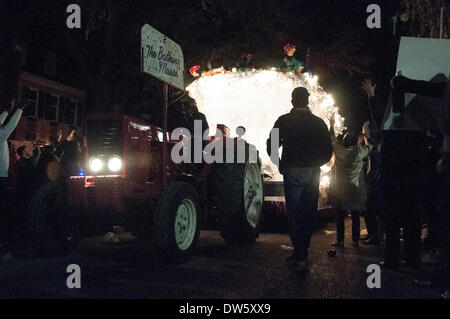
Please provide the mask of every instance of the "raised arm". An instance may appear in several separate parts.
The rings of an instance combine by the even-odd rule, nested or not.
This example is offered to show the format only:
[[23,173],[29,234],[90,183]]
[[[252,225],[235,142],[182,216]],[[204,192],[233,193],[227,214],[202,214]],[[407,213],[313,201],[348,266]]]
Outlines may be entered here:
[[0,129],[0,140],[4,140],[3,141],[7,140],[16,127],[19,121],[23,111],[23,109],[19,108],[16,111],[9,120],[7,124],[1,128]]
[[0,116],[0,125],[4,125],[3,124],[7,117],[9,113],[7,112],[9,111],[3,111]]
[[365,79],[362,83],[361,87],[366,93],[368,97],[368,104],[370,120],[377,128],[380,128],[382,120],[384,115],[384,111],[385,105],[382,104],[379,98],[375,96],[375,89],[377,85],[372,83],[371,79]]
[[[5,110],[0,116],[0,124],[3,125],[9,114],[17,105],[18,108],[18,104],[16,99],[13,99],[11,102],[9,110]],[[20,107],[23,109],[25,106]]]
[[362,128],[362,133],[365,145],[364,145],[360,147],[359,158],[362,159],[366,158],[369,155],[373,148],[374,147],[369,140],[370,134],[370,130],[369,126],[370,124],[368,120],[367,122],[365,122]]
[[391,86],[396,89],[403,92],[412,93],[420,95],[440,98],[444,97],[447,85],[447,82],[429,82],[425,81],[413,80],[403,76],[395,76],[391,81]]

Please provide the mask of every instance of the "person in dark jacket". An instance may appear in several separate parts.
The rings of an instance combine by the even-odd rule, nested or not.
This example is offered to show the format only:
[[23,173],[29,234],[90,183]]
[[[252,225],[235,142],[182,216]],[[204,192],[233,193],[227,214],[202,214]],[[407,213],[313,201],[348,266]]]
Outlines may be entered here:
[[[309,99],[309,91],[303,87],[296,87],[292,93],[292,102],[293,108],[290,113],[281,116],[275,123],[267,142],[267,151],[273,162],[278,166],[279,146],[283,146],[283,152],[280,164],[280,172],[284,177],[284,188],[290,235],[294,249],[294,254],[287,259],[288,265],[300,271],[305,271],[308,267],[307,258],[315,220],[317,216],[318,195],[320,172],[320,166],[328,162],[332,155],[332,145],[327,126],[323,120],[312,114],[308,107]],[[278,141],[276,136],[278,133]]]
[[195,120],[201,121],[202,125],[202,131],[201,133],[203,138],[203,134],[209,127],[206,117],[203,113],[199,112],[196,102],[193,98],[189,97],[185,97],[182,102],[182,110],[184,114],[184,119],[185,127],[188,128],[193,138],[195,134],[199,134],[201,132],[195,132],[194,127]]
[[443,277],[445,282],[446,288],[442,296],[443,298],[448,299],[450,298],[450,81],[448,82],[445,97],[446,98],[442,112],[441,127],[441,131],[444,136],[442,147],[442,156],[437,165],[437,170],[442,177],[440,194],[439,195],[439,227],[440,225],[439,237],[441,253],[441,258],[440,263],[443,270]]
[[18,184],[19,188],[24,188],[27,193],[31,193],[33,189],[34,185],[35,175],[34,177],[35,168],[39,159],[40,155],[40,151],[39,147],[35,147],[32,152],[26,146],[22,146],[17,149],[17,154],[19,155],[18,166]]
[[40,154],[40,149],[36,146],[32,151],[31,147],[22,146],[17,149],[17,154],[19,155],[18,166],[17,202],[16,205],[17,211],[15,221],[15,234],[17,243],[23,243],[30,238],[26,238],[26,225],[28,214],[28,210],[35,188],[36,182],[35,170]]
[[[8,176],[9,170],[10,148],[9,150],[7,140],[16,127],[27,104],[18,105],[17,109],[10,118],[6,125],[3,125],[8,115],[8,111],[5,111],[0,114],[0,259],[8,259],[12,258],[10,251],[12,239],[12,225],[14,213],[14,207],[11,205],[12,201],[11,199],[14,194],[14,189],[10,184]],[[11,103],[11,109],[15,108],[16,102],[14,99]]]
[[41,151],[41,154],[37,162],[35,170],[35,185],[36,189],[50,182],[58,180],[62,176],[60,164],[58,157],[54,154],[55,150],[54,145],[50,144],[43,147]]
[[[196,102],[192,97],[186,96],[182,101],[182,109],[184,116],[184,127],[189,130],[193,144],[196,139],[201,140],[203,148],[206,145],[207,141],[203,140],[203,136],[206,130],[209,130],[209,125],[207,121],[206,117],[203,113],[199,112]],[[193,158],[195,150],[192,144],[192,150],[191,148]],[[202,156],[202,154],[198,155],[197,153],[197,159]],[[201,122],[201,128],[199,125]],[[197,125],[195,124],[198,120]]]
[[373,84],[370,79],[367,79],[362,82],[362,88],[366,93],[368,97],[369,117],[369,131],[370,133],[368,137],[369,143],[374,146],[369,155],[365,172],[367,199],[367,210],[364,216],[368,234],[363,240],[363,244],[370,245],[380,245],[379,226],[383,220],[383,209],[381,193],[381,161],[380,157],[381,135],[380,125],[381,127],[381,115],[378,116],[375,114],[380,113],[381,108],[379,100],[375,95],[376,84]]
[[12,144],[10,140],[8,140],[9,156],[9,165],[8,178],[10,185],[11,185],[15,188],[17,187],[18,169],[18,161],[16,155],[16,149],[14,145],[15,144]]
[[[364,166],[364,161],[368,156],[373,146],[368,143],[369,126],[369,122],[365,123],[362,130],[363,134],[359,136],[351,132],[347,133],[344,137],[342,142],[336,141],[334,130],[334,120],[330,119],[330,133],[333,143],[333,149],[335,156],[336,177],[337,191],[337,214],[336,218],[337,234],[337,241],[331,245],[338,247],[343,247],[345,234],[344,222],[346,213],[351,210],[352,222],[352,234],[353,246],[358,247],[360,236],[360,212],[366,210],[366,196],[364,179],[361,179],[361,173]],[[363,138],[365,143],[361,142]]]
[[425,96],[444,98],[447,82],[434,83],[414,80],[401,76],[396,76],[391,80],[392,92],[392,113],[401,114],[397,117],[397,122],[393,121],[397,129],[392,129],[386,120],[382,128],[381,161],[381,176],[383,188],[383,204],[386,211],[386,237],[384,267],[392,269],[398,269],[400,265],[400,229],[402,225],[405,235],[405,251],[404,266],[416,269],[419,265],[420,257],[419,252],[421,236],[419,209],[420,187],[420,179],[423,168],[423,155],[425,151],[425,131],[412,130],[404,125],[407,121],[402,121],[402,116],[405,112],[405,106],[401,96],[405,93],[412,93]]
[[65,141],[61,142],[56,148],[55,155],[59,158],[61,163],[61,167],[65,175],[68,176],[78,175],[81,167],[79,163],[81,156],[81,148],[79,138],[76,134],[76,130],[72,129]]

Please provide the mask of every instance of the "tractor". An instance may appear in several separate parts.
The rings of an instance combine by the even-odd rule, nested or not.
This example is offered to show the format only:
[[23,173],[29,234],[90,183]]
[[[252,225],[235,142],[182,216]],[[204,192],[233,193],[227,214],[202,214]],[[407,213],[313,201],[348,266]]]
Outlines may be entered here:
[[[34,246],[45,256],[54,257],[67,254],[77,247],[82,238],[97,236],[115,229],[131,232],[137,239],[147,242],[158,250],[165,260],[174,263],[186,261],[192,253],[201,230],[216,222],[225,241],[231,244],[243,244],[253,242],[257,237],[262,214],[263,200],[263,183],[260,160],[250,161],[246,150],[245,163],[178,163],[171,160],[171,150],[180,140],[173,139],[168,132],[140,118],[119,113],[93,114],[87,117],[85,123],[85,169],[77,176],[72,176],[48,183],[40,188],[32,199],[30,224]],[[233,149],[238,143],[238,138],[232,139],[224,125],[217,125],[217,131],[223,133],[212,137],[206,144],[217,143],[220,139],[233,141]],[[251,145],[244,141],[247,150]]]

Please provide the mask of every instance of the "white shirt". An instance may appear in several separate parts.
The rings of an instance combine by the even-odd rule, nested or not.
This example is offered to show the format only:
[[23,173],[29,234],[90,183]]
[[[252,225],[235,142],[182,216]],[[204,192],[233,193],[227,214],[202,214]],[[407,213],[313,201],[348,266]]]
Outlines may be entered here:
[[[0,128],[0,178],[4,178],[8,177],[9,163],[9,151],[7,141],[9,137],[16,127],[19,121],[23,111],[22,109],[17,109],[6,125]],[[8,111],[4,111],[0,116],[0,124],[4,125],[3,124],[6,119],[8,115]]]

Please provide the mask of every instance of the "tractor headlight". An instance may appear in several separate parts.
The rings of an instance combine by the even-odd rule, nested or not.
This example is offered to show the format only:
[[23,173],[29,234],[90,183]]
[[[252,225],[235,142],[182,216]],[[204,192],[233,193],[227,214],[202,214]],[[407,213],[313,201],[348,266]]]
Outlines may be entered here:
[[115,156],[115,157],[110,158],[108,162],[108,169],[113,172],[117,172],[121,170],[122,168],[122,161],[120,157]]
[[95,173],[99,171],[103,168],[103,161],[99,158],[93,157],[89,162],[89,169],[93,172]]

